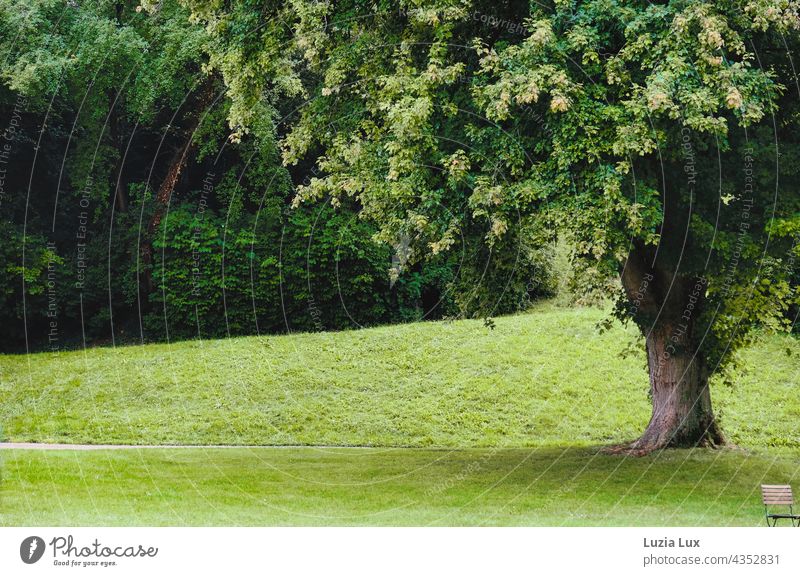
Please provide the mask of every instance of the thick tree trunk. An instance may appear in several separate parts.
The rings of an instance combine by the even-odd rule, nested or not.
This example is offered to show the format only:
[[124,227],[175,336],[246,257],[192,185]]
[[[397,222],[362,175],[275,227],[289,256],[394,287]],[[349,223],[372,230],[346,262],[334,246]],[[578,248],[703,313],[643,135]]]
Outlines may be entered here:
[[643,455],[662,448],[703,446],[710,447],[723,445],[725,440],[713,414],[708,379],[709,375],[702,348],[702,326],[697,326],[704,302],[706,286],[704,278],[683,276],[647,265],[650,260],[635,250],[629,257],[622,275],[622,282],[630,303],[629,315],[633,318],[645,337],[649,375],[652,412],[649,424],[640,438],[630,444],[611,448],[610,452],[622,452],[635,455]]
[[650,421],[642,436],[630,445],[629,452],[645,454],[661,448],[670,447],[718,446],[724,444],[724,438],[716,422],[712,409],[708,378],[698,351],[687,345],[687,337],[691,329],[690,324],[683,323],[671,326],[667,324],[655,327],[646,336],[646,341],[652,405],[652,413]]

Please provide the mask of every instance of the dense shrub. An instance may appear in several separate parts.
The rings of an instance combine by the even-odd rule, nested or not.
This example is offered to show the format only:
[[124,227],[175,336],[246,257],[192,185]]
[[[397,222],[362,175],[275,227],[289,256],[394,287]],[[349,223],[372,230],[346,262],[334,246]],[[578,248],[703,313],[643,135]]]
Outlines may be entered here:
[[481,270],[475,268],[479,260],[462,261],[456,255],[419,264],[401,272],[395,283],[391,281],[392,249],[372,240],[374,229],[348,211],[327,206],[268,211],[242,217],[232,225],[209,208],[200,217],[188,204],[171,210],[154,244],[158,251],[153,273],[157,285],[150,297],[144,324],[149,338],[217,337],[230,334],[341,329],[462,314],[471,315],[505,313],[524,308],[533,299],[552,290],[544,253],[527,246],[511,260],[489,260]]

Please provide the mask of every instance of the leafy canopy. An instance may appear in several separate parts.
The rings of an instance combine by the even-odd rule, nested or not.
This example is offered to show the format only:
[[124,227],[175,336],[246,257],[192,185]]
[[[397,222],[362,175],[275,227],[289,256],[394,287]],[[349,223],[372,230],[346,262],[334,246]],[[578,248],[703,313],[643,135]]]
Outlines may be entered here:
[[[281,140],[285,164],[314,160],[314,177],[298,188],[296,204],[328,197],[336,204],[350,197],[380,228],[379,238],[390,243],[411,238],[410,258],[420,258],[452,248],[478,232],[489,246],[535,221],[573,240],[575,263],[609,274],[618,272],[634,255],[677,277],[702,277],[707,293],[712,363],[724,360],[725,351],[745,342],[752,325],[785,326],[786,309],[798,300],[792,281],[800,222],[797,188],[797,92],[791,58],[798,41],[798,3],[784,0],[731,0],[711,3],[689,0],[662,2],[604,0],[494,3],[464,0],[412,0],[400,2],[275,2],[184,0],[211,36],[212,65],[222,72],[232,104],[229,120],[236,134],[269,130]],[[287,115],[276,114],[276,100],[294,101]],[[620,316],[626,316],[624,293],[618,288]]]

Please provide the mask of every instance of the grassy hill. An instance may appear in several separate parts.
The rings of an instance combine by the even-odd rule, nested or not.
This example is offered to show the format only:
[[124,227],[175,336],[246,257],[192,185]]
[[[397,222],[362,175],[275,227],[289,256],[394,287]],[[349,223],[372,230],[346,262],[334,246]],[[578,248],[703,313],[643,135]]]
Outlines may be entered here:
[[0,421],[4,440],[79,443],[306,445],[317,447],[159,448],[84,451],[0,449],[0,525],[607,525],[764,525],[758,484],[798,483],[800,457],[797,340],[771,335],[745,354],[749,369],[730,387],[715,384],[712,395],[726,431],[741,448],[720,450],[667,450],[639,458],[602,454],[595,446],[634,438],[648,420],[647,375],[640,356],[619,357],[634,336],[620,328],[599,335],[594,327],[604,312],[590,309],[560,309],[546,303],[528,314],[497,319],[494,331],[478,321],[427,323],[349,332],[251,338],[0,357]]
[[[345,332],[241,338],[0,357],[0,437],[7,441],[86,443],[475,447],[584,446],[632,439],[647,424],[649,409],[643,352],[623,358],[619,354],[635,337],[619,327],[600,335],[594,326],[606,313],[593,309],[564,309],[545,304],[527,314],[496,319],[496,329],[490,330],[480,321],[421,323]],[[744,354],[748,368],[732,387],[715,385],[711,393],[727,434],[741,446],[800,446],[800,400],[795,393],[800,375],[797,366],[800,343],[791,337],[770,336]]]

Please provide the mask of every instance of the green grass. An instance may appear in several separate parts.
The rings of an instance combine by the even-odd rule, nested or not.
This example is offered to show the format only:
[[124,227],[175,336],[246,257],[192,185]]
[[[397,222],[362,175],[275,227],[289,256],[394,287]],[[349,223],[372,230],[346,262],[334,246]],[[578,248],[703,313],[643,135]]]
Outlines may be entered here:
[[744,354],[748,368],[731,388],[715,383],[712,393],[727,435],[742,448],[717,451],[670,450],[643,458],[601,455],[596,446],[634,438],[648,420],[647,373],[640,357],[618,355],[633,339],[633,332],[617,328],[600,335],[594,327],[605,313],[590,309],[560,309],[546,303],[529,314],[497,319],[494,331],[477,321],[417,324],[348,332],[248,338],[0,357],[0,436],[11,441],[90,443],[373,446],[377,448],[266,448],[63,451],[0,450],[0,525],[757,525],[764,522],[756,488],[761,482],[793,484],[800,492],[800,401],[797,396],[799,343],[791,337],[769,336]]
[[774,453],[674,450],[643,458],[602,456],[586,448],[559,448],[480,450],[260,448],[254,449],[172,449],[118,451],[4,451],[0,502],[3,525],[575,525],[764,525],[758,485],[765,479],[775,483],[797,482],[799,451],[775,448]]
[[[477,321],[423,323],[347,332],[308,334],[113,348],[22,356],[0,356],[0,438],[9,441],[157,444],[319,445],[442,447],[590,446],[635,438],[648,421],[647,375],[641,354],[622,359],[619,354],[634,337],[620,327],[600,335],[594,327],[605,313],[594,309],[565,309],[544,305],[533,313],[497,319],[494,331]],[[790,337],[771,337],[745,354],[750,370],[733,387],[715,386],[712,393],[726,431],[734,441],[747,447],[778,446],[800,447],[797,355],[800,344]],[[783,351],[789,346],[796,353],[790,357]]]

